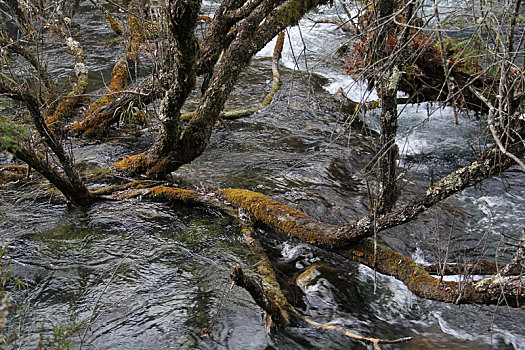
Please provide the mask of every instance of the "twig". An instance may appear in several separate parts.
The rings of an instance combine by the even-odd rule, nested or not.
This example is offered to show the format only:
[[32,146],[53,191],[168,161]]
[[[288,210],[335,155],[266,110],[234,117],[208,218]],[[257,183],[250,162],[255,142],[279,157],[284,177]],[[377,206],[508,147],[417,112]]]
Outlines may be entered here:
[[315,321],[305,316],[301,315],[298,311],[294,309],[294,313],[300,318],[309,324],[327,330],[332,330],[342,334],[349,338],[361,341],[369,344],[373,344],[375,350],[380,349],[379,344],[394,344],[408,341],[412,339],[412,337],[407,337],[390,340],[383,339],[377,338],[365,337],[349,331],[337,326],[321,323]]
[[517,157],[513,154],[507,151],[498,135],[494,125],[494,118],[493,114],[496,109],[490,101],[472,86],[469,86],[470,91],[473,93],[482,101],[489,107],[489,112],[487,116],[488,121],[488,125],[491,132],[493,138],[501,152],[513,160],[525,171],[525,164]]
[[211,324],[210,326],[203,329],[203,333],[201,336],[201,338],[209,337],[212,341],[219,345],[224,347],[229,350],[229,347],[215,339],[211,334],[215,325],[216,322],[220,316],[221,313],[224,306],[225,301],[227,300],[230,292],[235,284],[236,283],[232,280],[230,284],[229,289],[227,284],[226,284],[216,313],[212,320]]

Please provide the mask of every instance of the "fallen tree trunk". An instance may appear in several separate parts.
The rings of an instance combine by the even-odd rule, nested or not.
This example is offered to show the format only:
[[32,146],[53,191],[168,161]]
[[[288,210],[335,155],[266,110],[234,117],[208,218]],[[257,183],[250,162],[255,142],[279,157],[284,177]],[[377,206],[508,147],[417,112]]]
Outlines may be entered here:
[[[358,242],[353,242],[348,248],[347,236],[341,235],[336,226],[319,222],[301,212],[270,199],[261,194],[245,190],[228,189],[220,191],[221,195],[230,202],[245,209],[256,220],[289,236],[311,244],[327,248],[354,261],[360,262],[382,273],[395,277],[401,281],[416,295],[429,299],[452,303],[462,303],[499,304],[504,302],[511,306],[518,307],[524,304],[525,298],[525,288],[520,290],[518,286],[525,286],[525,276],[517,276],[506,278],[485,279],[476,283],[470,282],[462,282],[442,281],[433,277],[420,265],[409,258],[388,248],[379,246],[375,251],[373,242],[363,238]],[[494,286],[499,285],[499,290]]]
[[[301,241],[328,249],[349,259],[363,264],[384,274],[392,276],[401,281],[416,295],[428,299],[450,303],[494,304],[498,305],[504,303],[513,307],[522,307],[525,302],[525,275],[503,277],[498,275],[476,282],[468,281],[443,281],[438,277],[433,277],[423,266],[395,251],[379,245],[374,249],[374,242],[366,239],[348,244],[344,237],[338,236],[338,226],[327,224],[316,220],[297,210],[269,198],[260,193],[239,189],[225,189],[217,192],[203,193],[164,186],[156,186],[144,188],[153,184],[137,181],[124,190],[114,188],[116,198],[139,198],[156,201],[177,201],[185,203],[210,205],[220,210],[231,212],[231,206],[242,209],[256,222]],[[100,189],[99,193],[109,194]]]
[[[266,329],[268,333],[273,329],[287,327],[293,324],[308,324],[327,331],[335,331],[349,338],[374,345],[374,349],[379,349],[379,344],[390,344],[410,341],[411,337],[389,340],[362,336],[342,328],[327,324],[317,322],[305,315],[288,301],[282,291],[271,263],[262,245],[256,238],[252,222],[244,217],[244,207],[232,207],[230,203],[224,201],[215,192],[205,193],[160,185],[152,181],[136,181],[127,184],[112,186],[92,192],[93,196],[100,197],[110,195],[114,198],[125,199],[138,198],[158,202],[179,202],[192,205],[197,204],[215,207],[235,219],[237,224],[241,226],[241,231],[251,252],[246,262],[248,267],[243,268],[239,265],[233,266],[231,270],[231,279],[237,285],[247,290],[259,307],[264,310]],[[294,210],[281,204],[283,210],[292,211]],[[206,333],[212,332],[206,328]],[[236,190],[241,192],[246,190]],[[267,198],[274,203],[278,203]]]

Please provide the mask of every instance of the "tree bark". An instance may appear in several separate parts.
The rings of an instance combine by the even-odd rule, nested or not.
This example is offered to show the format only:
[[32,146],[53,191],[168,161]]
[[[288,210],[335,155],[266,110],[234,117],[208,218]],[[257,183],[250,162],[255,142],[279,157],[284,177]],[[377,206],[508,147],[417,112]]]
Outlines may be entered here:
[[196,63],[198,52],[198,43],[194,33],[200,8],[201,1],[176,1],[170,5],[168,14],[170,21],[170,33],[175,45],[165,48],[169,61],[165,63],[160,75],[160,86],[164,91],[159,118],[162,124],[162,128],[154,145],[146,152],[125,159],[115,164],[118,169],[132,173],[146,173],[156,176],[162,176],[175,170],[181,165],[177,148],[178,140],[181,132],[180,119],[180,109],[195,86],[196,78]]
[[32,118],[33,123],[38,133],[42,138],[58,160],[66,176],[66,179],[59,175],[43,158],[38,156],[35,152],[25,149],[18,145],[8,145],[7,150],[25,162],[43,175],[63,193],[63,195],[75,205],[80,206],[87,206],[92,203],[92,198],[87,188],[74,167],[73,159],[67,154],[55,135],[49,128],[40,112],[40,106],[36,98],[21,87],[13,91],[0,82],[0,94],[15,100],[23,102],[26,106]]
[[[250,62],[251,58],[271,40],[287,27],[298,23],[302,16],[315,6],[326,2],[326,0],[291,0],[278,7],[283,2],[278,0],[266,0],[256,7],[244,19],[237,29],[237,35],[224,52],[221,65],[214,73],[197,109],[193,116],[177,137],[180,124],[176,118],[168,117],[163,122],[164,127],[160,137],[152,148],[144,153],[126,158],[116,164],[117,168],[132,174],[147,173],[153,176],[161,177],[192,161],[201,154],[207,146],[213,130],[227,99],[236,83],[241,72]],[[170,106],[170,112],[173,116],[181,111],[174,111],[186,97],[182,95],[176,97],[174,93],[167,93],[165,99],[164,106]],[[185,90],[190,85],[182,85],[181,92]],[[188,77],[196,73],[187,71]],[[185,55],[185,59],[192,56]],[[175,101],[181,97],[184,99]]]
[[401,73],[397,65],[397,61],[395,57],[391,57],[387,49],[389,39],[393,34],[394,28],[392,20],[395,0],[379,0],[377,4],[377,16],[379,28],[374,32],[377,37],[374,42],[377,45],[371,49],[377,52],[373,55],[372,62],[377,63],[380,70],[373,77],[380,98],[381,112],[380,120],[381,130],[379,143],[380,147],[378,154],[379,180],[379,195],[376,212],[379,216],[392,210],[397,197],[396,174],[398,151],[396,143],[397,123],[398,116],[397,109],[397,89]]
[[[338,227],[317,221],[301,212],[269,198],[259,193],[240,189],[225,189],[215,193],[201,194],[197,192],[178,189],[165,186],[157,186],[149,188],[141,188],[140,182],[130,184],[128,188],[137,188],[131,191],[124,189],[120,198],[138,197],[155,201],[179,201],[192,204],[200,203],[232,213],[231,205],[247,213],[251,220],[304,242],[325,248],[376,270],[381,273],[392,276],[401,281],[415,294],[423,298],[452,303],[500,304],[505,303],[510,306],[519,307],[525,304],[525,276],[496,276],[484,279],[478,282],[464,281],[459,282],[443,281],[439,278],[431,276],[424,266],[401,254],[383,246],[374,247],[374,242],[366,239],[348,245],[345,237],[338,236]],[[258,293],[266,294],[254,285],[249,287],[246,283],[240,283]],[[259,305],[263,307],[268,302],[263,302]],[[226,201],[216,199],[217,195]],[[286,304],[276,301],[280,305]]]

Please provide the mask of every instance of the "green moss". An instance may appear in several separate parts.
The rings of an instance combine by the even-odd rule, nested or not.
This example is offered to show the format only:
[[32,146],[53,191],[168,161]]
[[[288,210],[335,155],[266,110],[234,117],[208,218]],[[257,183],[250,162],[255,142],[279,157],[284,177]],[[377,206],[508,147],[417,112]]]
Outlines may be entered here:
[[130,15],[128,19],[128,27],[132,36],[132,41],[136,43],[141,43],[145,41],[145,37],[144,30],[141,19],[139,17],[132,15]]
[[152,185],[152,181],[148,180],[144,180],[140,181],[135,181],[122,185],[114,185],[102,188],[97,190],[91,191],[90,192],[92,195],[97,196],[107,195],[111,194],[115,192],[122,191],[133,188],[142,189],[147,188]]
[[90,183],[102,183],[114,180],[116,178],[115,177],[112,170],[108,168],[98,168],[94,169],[90,169],[83,172],[83,177],[89,180]]
[[291,237],[296,237],[308,243],[319,245],[337,245],[337,238],[328,233],[337,228],[335,226],[324,224],[312,218],[301,212],[269,198],[259,193],[251,191],[239,189],[225,189],[218,192],[228,201],[237,206],[241,206],[251,214],[255,219],[276,229],[283,232]]
[[195,246],[196,247],[200,247],[204,244],[213,239],[209,232],[209,228],[198,222],[193,222],[190,226],[178,232],[176,236],[176,241],[183,244],[187,247]]

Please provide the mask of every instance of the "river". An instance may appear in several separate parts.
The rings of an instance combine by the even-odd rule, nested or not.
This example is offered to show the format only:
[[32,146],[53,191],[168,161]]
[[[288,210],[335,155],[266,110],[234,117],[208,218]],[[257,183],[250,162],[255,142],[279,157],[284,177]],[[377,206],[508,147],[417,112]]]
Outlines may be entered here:
[[[26,288],[14,293],[21,309],[11,327],[19,320],[22,348],[35,348],[40,338],[52,339],[52,327],[80,324],[80,330],[71,338],[75,349],[82,343],[84,349],[225,349],[313,349],[363,349],[367,346],[338,334],[313,328],[292,327],[266,335],[262,313],[246,291],[236,287],[230,290],[229,271],[233,264],[245,264],[248,251],[239,229],[226,217],[212,209],[161,205],[132,200],[121,203],[102,202],[85,211],[72,209],[45,185],[28,184],[24,191],[1,190],[0,241],[8,246],[7,257],[15,275],[25,282]],[[340,87],[356,101],[364,95],[364,87],[340,73],[345,69],[335,53],[348,35],[332,24],[314,24],[306,18],[299,27],[289,30],[282,62],[283,86],[272,104],[254,115],[218,126],[204,155],[174,174],[174,180],[182,185],[214,188],[237,187],[260,191],[326,222],[342,224],[359,218],[369,210],[364,169],[372,159],[379,115],[373,111],[361,116],[371,128],[368,132],[352,127],[332,96]],[[267,248],[286,290],[314,320],[346,328],[359,334],[382,338],[413,337],[412,341],[384,349],[525,349],[525,310],[479,305],[454,305],[425,300],[414,296],[400,281],[379,274],[374,286],[374,273],[370,269],[321,250],[259,228],[258,235]],[[525,199],[525,174],[513,167],[500,179],[491,179],[450,199],[412,223],[381,233],[379,241],[421,262],[433,262],[447,252],[450,260],[474,259],[481,256],[508,258],[511,252],[504,250],[505,236],[520,237]],[[462,114],[456,126],[452,109],[433,104],[399,106],[401,114],[398,144],[404,155],[400,165],[410,169],[404,183],[402,202],[425,188],[429,166],[434,165],[436,179],[474,158],[468,142],[477,142],[481,126],[477,119]],[[89,2],[82,2],[78,24],[81,28],[94,88],[101,86],[110,73],[112,61],[123,52]],[[105,168],[116,160],[146,147],[152,141],[152,132],[143,129],[138,135],[114,136],[103,142],[76,142],[72,145],[76,161],[82,169]],[[246,107],[258,102],[271,85],[270,57],[273,48],[271,43],[254,58],[228,103],[229,108]],[[287,280],[318,261],[332,266],[319,268],[308,283],[296,287]],[[311,15],[337,18],[340,9],[325,6]],[[102,175],[95,172],[87,179],[92,187],[101,182]],[[55,73],[66,74],[61,65],[70,66],[69,60],[55,65]],[[203,328],[211,328],[213,337],[203,337]],[[205,2],[205,9],[212,14],[215,4]]]

